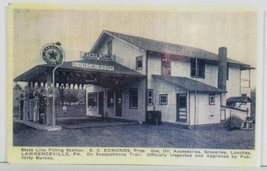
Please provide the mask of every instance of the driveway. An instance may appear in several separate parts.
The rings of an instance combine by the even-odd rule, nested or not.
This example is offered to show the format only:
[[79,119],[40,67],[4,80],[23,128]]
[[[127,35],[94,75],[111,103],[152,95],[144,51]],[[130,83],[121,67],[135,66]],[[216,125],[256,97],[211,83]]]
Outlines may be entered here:
[[246,131],[240,130],[228,131],[222,127],[215,127],[212,129],[206,129],[200,128],[195,130],[193,129],[185,129],[175,126],[167,124],[158,125],[136,124],[108,125],[104,127],[86,127],[71,129],[64,127],[60,132],[49,132],[36,130],[18,123],[14,123],[14,146],[48,146],[81,147],[148,147],[171,148],[202,148],[225,149],[254,149],[254,131]]

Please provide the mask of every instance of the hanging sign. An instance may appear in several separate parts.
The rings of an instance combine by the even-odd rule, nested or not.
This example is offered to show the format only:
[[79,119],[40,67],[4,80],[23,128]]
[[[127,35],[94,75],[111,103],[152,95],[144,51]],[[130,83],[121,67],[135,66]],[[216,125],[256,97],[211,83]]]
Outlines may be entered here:
[[86,63],[76,62],[72,62],[72,67],[81,68],[88,69],[101,70],[110,71],[114,71],[114,66],[108,65],[102,65],[94,64]]
[[54,43],[51,43],[46,45],[42,48],[41,52],[41,56],[44,60],[45,62],[49,64],[56,65],[62,63],[64,56],[64,52],[62,48],[58,45]]
[[110,61],[114,60],[112,58],[113,56],[106,55],[104,54],[100,54],[89,52],[81,52],[80,55],[81,59],[86,59],[97,60]]

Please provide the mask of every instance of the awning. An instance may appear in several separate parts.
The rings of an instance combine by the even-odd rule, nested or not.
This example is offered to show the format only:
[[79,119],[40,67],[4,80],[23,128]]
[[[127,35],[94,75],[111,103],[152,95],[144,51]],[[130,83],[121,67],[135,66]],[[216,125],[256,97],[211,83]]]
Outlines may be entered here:
[[226,93],[227,91],[217,88],[212,86],[195,80],[185,77],[166,76],[157,75],[152,75],[154,79],[155,78],[160,79],[176,85],[185,89],[189,91],[205,92],[208,93]]
[[246,96],[242,96],[238,97],[231,97],[227,99],[227,103],[248,103],[252,101],[250,97]]
[[[95,60],[85,59],[86,60],[72,61],[66,62],[62,65],[56,70],[55,79],[56,77],[56,83],[63,84],[89,84],[93,83],[102,84],[112,84],[112,82],[116,82],[118,85],[118,81],[122,82],[129,81],[135,81],[139,79],[144,78],[145,76],[137,72],[114,61]],[[19,81],[26,82],[40,82],[45,83],[47,80],[47,75],[52,73],[55,66],[48,64],[44,64],[42,65],[38,65],[34,67],[28,71],[22,74],[14,79],[15,82]]]

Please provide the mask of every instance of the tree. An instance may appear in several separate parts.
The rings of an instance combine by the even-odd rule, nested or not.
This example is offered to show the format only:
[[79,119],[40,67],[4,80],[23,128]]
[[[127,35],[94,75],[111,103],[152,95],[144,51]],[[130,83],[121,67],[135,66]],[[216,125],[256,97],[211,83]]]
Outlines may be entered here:
[[22,91],[22,88],[17,82],[14,87],[15,90],[19,90]]

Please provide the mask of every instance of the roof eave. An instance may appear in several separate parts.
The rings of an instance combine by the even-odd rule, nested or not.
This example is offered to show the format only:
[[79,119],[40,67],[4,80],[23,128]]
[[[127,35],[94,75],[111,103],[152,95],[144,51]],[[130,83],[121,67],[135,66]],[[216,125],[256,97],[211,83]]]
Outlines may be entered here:
[[204,93],[211,93],[218,94],[223,93],[227,93],[227,91],[221,90],[214,90],[208,91],[210,90],[204,91],[194,90],[190,90],[190,92]]
[[213,90],[198,90],[190,89],[186,87],[179,85],[167,79],[162,78],[160,75],[152,75],[152,77],[166,81],[172,84],[174,84],[186,90],[187,91],[191,92],[206,93],[215,93],[213,94],[227,93],[227,91],[225,90],[219,89],[217,88]]
[[239,69],[244,70],[253,70],[257,68],[253,67],[252,67],[248,65],[241,65],[241,68]]
[[104,30],[102,33],[106,33],[108,35],[121,41],[135,48],[140,50],[145,51],[145,50],[141,48],[136,46],[131,43],[120,38],[112,34],[107,31]]
[[38,67],[38,65],[32,68],[20,75],[13,79],[14,82],[19,82],[20,81],[24,82],[27,81],[24,77],[28,76],[26,75],[32,73],[34,69],[35,71]]

